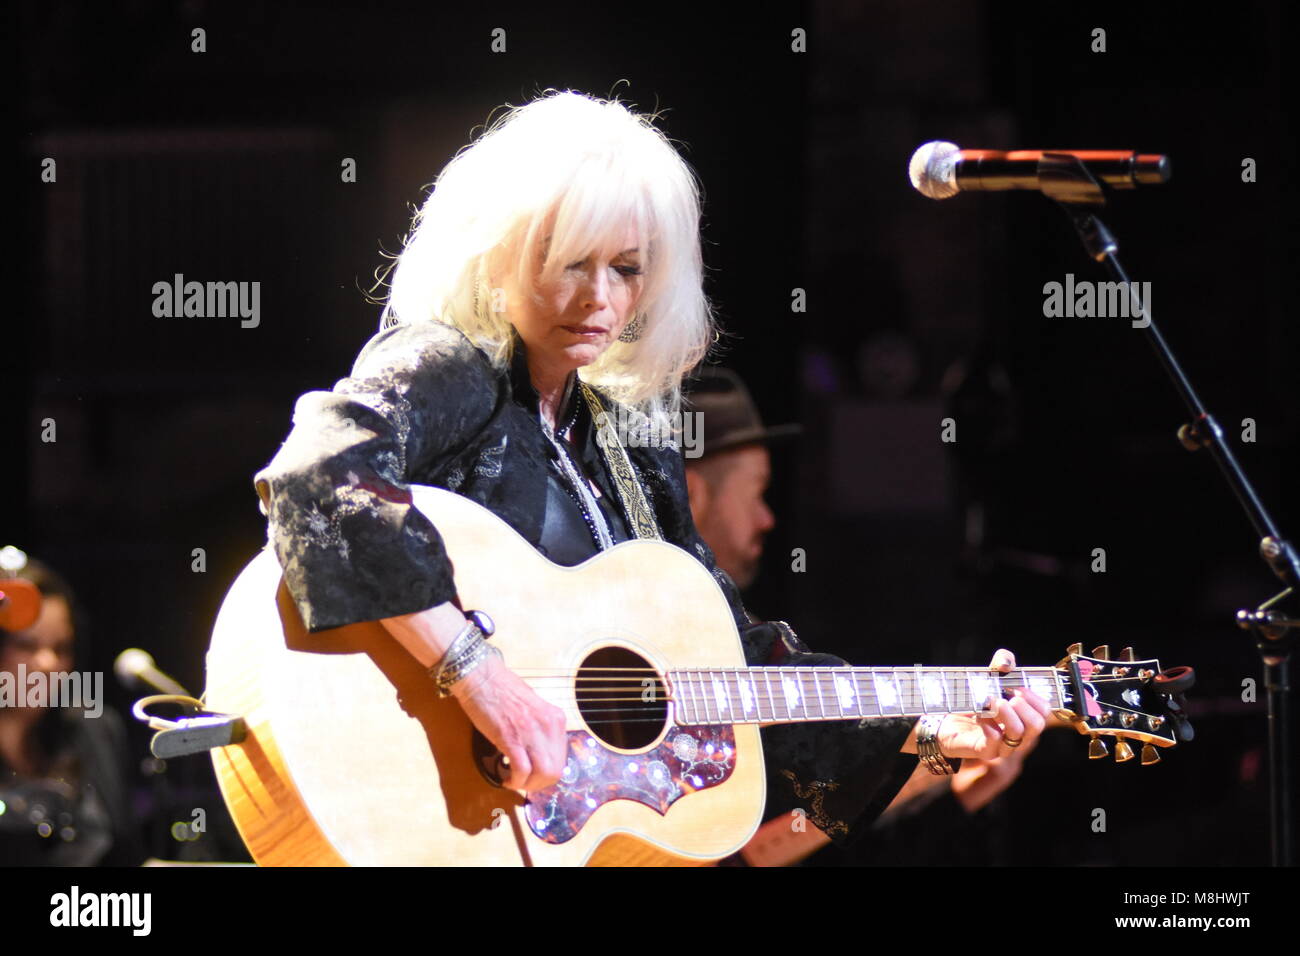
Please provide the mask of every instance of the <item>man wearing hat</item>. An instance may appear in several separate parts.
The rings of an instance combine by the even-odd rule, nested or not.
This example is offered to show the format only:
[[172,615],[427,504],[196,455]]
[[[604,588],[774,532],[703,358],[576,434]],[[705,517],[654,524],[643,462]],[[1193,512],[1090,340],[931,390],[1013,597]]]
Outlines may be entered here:
[[727,572],[742,591],[751,586],[759,568],[764,537],[776,522],[763,497],[771,475],[768,446],[794,437],[803,431],[798,424],[765,427],[747,388],[735,372],[720,367],[705,367],[683,402],[687,413],[696,413],[695,446],[686,448],[686,474],[690,506],[698,531],[713,551],[719,567]]
[[[771,472],[769,447],[786,442],[803,432],[800,425],[765,426],[750,393],[736,372],[720,367],[706,367],[698,371],[682,404],[685,413],[694,415],[693,443],[683,442],[689,500],[697,530],[714,553],[718,567],[729,574],[742,591],[752,585],[760,566],[764,536],[775,526],[775,518],[764,499]],[[993,761],[965,760],[955,777],[936,777],[920,767],[857,849],[856,857],[863,862],[911,863],[948,862],[943,851],[957,841],[969,846],[976,841],[965,838],[987,829],[979,812],[1019,776],[1021,765],[1035,741],[1025,741],[1027,745]],[[795,831],[783,813],[765,824],[740,854],[752,865],[787,865],[806,857],[831,842],[817,826]],[[808,653],[808,648],[791,633],[782,636],[787,653]]]

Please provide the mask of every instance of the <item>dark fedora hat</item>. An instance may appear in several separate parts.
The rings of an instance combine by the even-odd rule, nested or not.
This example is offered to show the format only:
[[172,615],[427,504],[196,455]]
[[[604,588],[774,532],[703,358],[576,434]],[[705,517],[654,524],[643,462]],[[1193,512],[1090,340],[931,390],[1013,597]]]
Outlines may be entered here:
[[684,382],[683,412],[701,412],[701,458],[743,445],[756,444],[769,445],[788,440],[802,433],[802,426],[794,424],[765,427],[748,389],[733,370],[716,366],[707,366],[699,369]]

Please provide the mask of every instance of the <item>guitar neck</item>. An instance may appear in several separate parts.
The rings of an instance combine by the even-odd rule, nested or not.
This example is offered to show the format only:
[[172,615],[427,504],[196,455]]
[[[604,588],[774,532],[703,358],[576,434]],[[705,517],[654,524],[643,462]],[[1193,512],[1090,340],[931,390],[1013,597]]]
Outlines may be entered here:
[[1015,688],[1030,688],[1055,708],[1064,707],[1063,675],[1053,667],[1019,668],[1003,674],[985,668],[910,667],[762,667],[673,670],[668,673],[679,725],[737,724],[744,723],[760,724],[920,716],[928,714],[985,712],[989,700]]

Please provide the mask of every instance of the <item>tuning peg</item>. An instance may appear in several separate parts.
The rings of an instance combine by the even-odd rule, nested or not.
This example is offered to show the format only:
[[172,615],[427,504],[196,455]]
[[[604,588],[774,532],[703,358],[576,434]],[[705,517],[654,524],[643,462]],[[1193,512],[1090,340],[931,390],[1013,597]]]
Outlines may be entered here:
[[1092,656],[1099,659],[1108,660],[1110,659],[1110,648],[1108,644],[1102,644],[1093,649]]
[[1158,750],[1148,743],[1143,746],[1141,753],[1141,763],[1143,766],[1156,764],[1161,760]]
[[1082,643],[1077,642],[1070,645],[1067,649],[1067,655],[1074,656],[1082,655]]
[[1116,754],[1116,762],[1126,762],[1132,759],[1134,755],[1132,749],[1125,741],[1121,740],[1116,743],[1115,756]]
[[1134,649],[1130,646],[1122,649],[1119,656],[1119,660],[1126,662],[1133,662],[1135,659]]
[[1108,751],[1104,742],[1097,736],[1092,736],[1089,746],[1089,759],[1101,759],[1107,756]]

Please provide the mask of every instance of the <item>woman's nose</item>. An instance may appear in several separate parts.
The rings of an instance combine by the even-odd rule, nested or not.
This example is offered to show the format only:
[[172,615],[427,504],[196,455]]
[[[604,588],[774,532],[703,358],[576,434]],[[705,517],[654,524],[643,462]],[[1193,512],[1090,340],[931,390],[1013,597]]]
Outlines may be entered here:
[[598,266],[589,273],[585,289],[585,301],[595,306],[597,312],[608,305],[609,290],[609,280],[606,270]]

